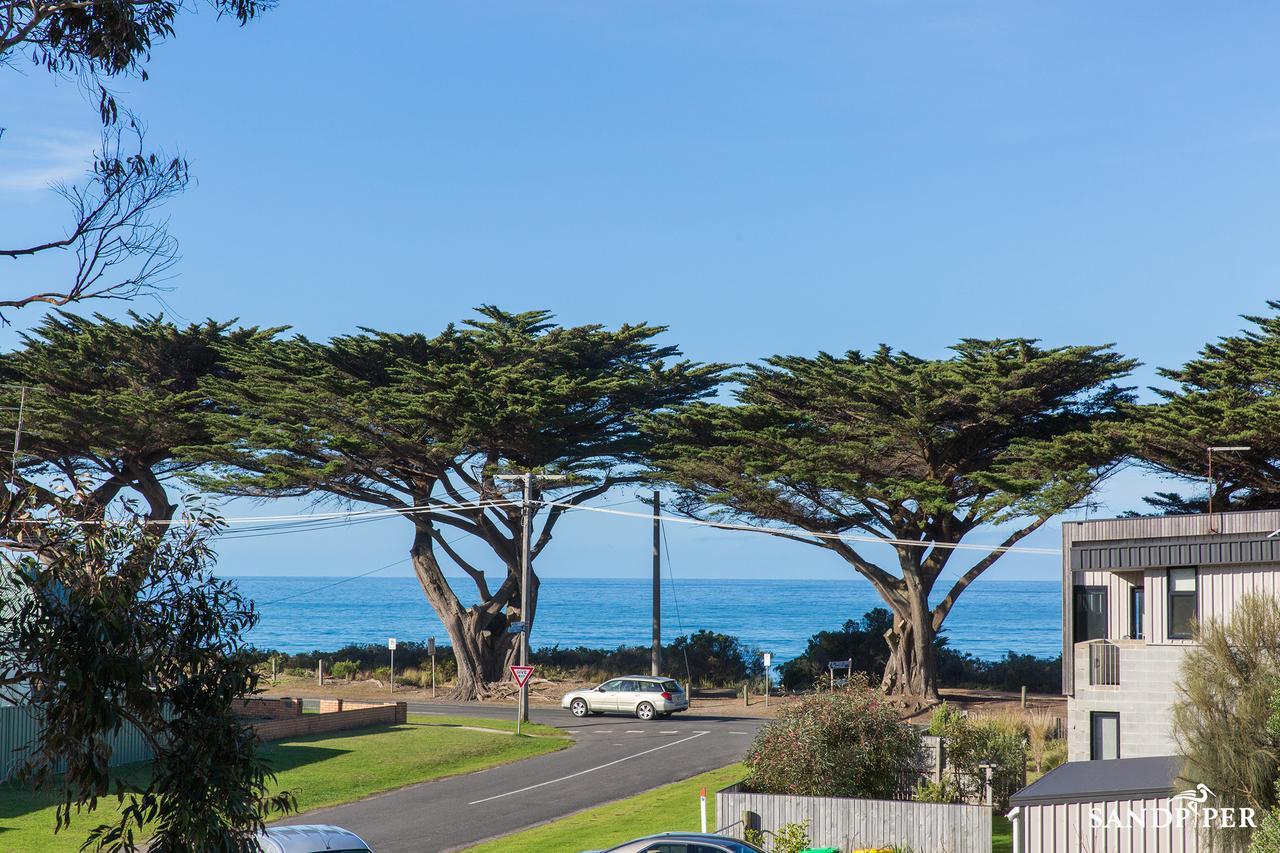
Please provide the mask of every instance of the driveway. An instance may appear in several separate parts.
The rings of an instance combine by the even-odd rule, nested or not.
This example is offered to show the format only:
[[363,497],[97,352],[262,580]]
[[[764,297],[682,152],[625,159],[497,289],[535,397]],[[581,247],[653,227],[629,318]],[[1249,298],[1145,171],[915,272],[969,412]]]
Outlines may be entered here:
[[[568,749],[480,772],[412,786],[345,805],[318,810],[291,817],[282,823],[328,823],[345,827],[361,835],[379,853],[431,853],[451,850],[566,816],[577,811],[633,795],[741,760],[762,720],[687,712],[647,723],[625,716],[575,718],[564,710],[533,709],[532,720],[566,730],[576,741]],[[514,718],[514,707],[411,703],[410,714]]]

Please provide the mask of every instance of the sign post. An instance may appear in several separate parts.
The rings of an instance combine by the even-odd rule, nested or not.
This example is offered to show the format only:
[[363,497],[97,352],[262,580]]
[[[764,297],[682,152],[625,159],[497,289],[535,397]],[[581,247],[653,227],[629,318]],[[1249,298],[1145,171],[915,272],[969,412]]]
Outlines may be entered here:
[[707,805],[706,788],[702,786],[700,793],[700,803],[701,831],[703,834],[707,833]]
[[518,698],[518,711],[516,719],[517,725],[516,735],[521,735],[522,714],[518,712],[527,707],[522,700],[526,695],[526,686],[535,667],[528,665],[511,665],[510,670],[519,689]]
[[396,648],[396,638],[390,637],[388,640],[388,648],[390,652],[390,672],[391,692],[394,692],[395,687],[394,674],[394,652]]
[[436,698],[436,662],[435,639],[433,636],[428,639],[428,652],[431,659],[431,680],[432,698]]
[[847,679],[847,673],[851,672],[852,666],[852,659],[844,661],[828,661],[829,675],[829,689],[834,693],[835,685],[835,671],[842,670],[846,672],[846,681]]
[[762,655],[764,667],[765,684],[764,699],[764,707],[767,708],[768,704],[771,680],[771,672],[772,652],[764,652]]

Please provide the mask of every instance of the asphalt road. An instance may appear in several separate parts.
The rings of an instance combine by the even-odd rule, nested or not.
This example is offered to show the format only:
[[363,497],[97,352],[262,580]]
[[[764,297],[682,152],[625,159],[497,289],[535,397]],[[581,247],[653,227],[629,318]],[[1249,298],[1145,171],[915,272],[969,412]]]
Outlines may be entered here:
[[[566,711],[533,709],[532,720],[569,731],[576,742],[568,749],[485,771],[416,785],[341,806],[296,815],[283,823],[327,823],[345,827],[362,836],[377,853],[433,853],[451,850],[559,818],[580,810],[639,793],[741,760],[762,720],[699,714],[694,710],[647,723],[628,716],[593,716],[578,720]],[[410,703],[409,713],[514,719],[514,707]]]

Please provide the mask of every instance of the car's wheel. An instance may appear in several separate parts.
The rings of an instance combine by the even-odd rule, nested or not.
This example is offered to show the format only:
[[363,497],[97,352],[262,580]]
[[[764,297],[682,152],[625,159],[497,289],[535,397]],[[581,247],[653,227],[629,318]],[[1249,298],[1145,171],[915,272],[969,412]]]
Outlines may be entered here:
[[570,705],[570,712],[576,717],[584,717],[588,714],[589,710],[588,706],[585,700],[579,698],[573,700]]
[[642,702],[637,706],[635,714],[639,718],[643,720],[652,720],[656,715],[654,706],[650,703],[646,702]]

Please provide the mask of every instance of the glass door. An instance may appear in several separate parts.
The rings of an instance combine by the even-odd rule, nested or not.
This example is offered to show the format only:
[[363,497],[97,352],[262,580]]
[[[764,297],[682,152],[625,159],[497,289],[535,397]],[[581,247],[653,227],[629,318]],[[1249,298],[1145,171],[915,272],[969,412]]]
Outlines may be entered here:
[[1078,643],[1095,639],[1105,639],[1107,635],[1107,588],[1102,586],[1074,586],[1074,642]]
[[1136,586],[1131,589],[1130,600],[1130,621],[1131,625],[1130,636],[1134,639],[1144,639],[1145,591],[1142,586]]

